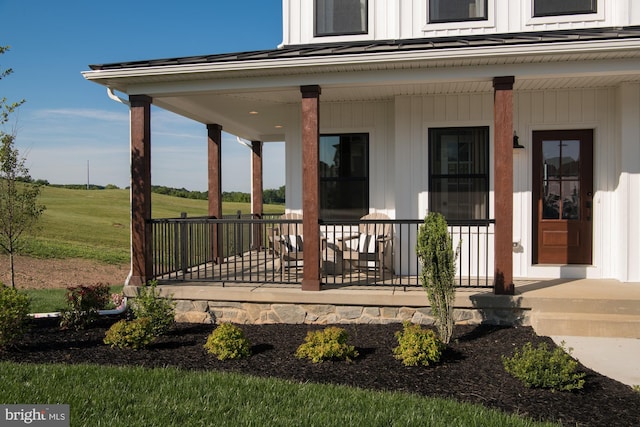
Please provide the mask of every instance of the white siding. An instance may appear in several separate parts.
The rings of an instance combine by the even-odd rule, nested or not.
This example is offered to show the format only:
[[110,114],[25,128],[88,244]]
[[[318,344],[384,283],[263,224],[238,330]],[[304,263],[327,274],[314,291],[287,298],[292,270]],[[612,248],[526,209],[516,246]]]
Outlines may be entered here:
[[314,37],[313,0],[283,0],[283,41],[284,45],[363,40],[387,40],[479,34],[489,34],[567,29],[628,26],[640,24],[640,2],[636,0],[598,0],[596,14],[589,14],[536,18],[532,17],[532,0],[488,0],[488,19],[484,21],[469,21],[431,24],[427,23],[427,12],[428,0],[369,0],[369,33],[365,35],[326,37]]

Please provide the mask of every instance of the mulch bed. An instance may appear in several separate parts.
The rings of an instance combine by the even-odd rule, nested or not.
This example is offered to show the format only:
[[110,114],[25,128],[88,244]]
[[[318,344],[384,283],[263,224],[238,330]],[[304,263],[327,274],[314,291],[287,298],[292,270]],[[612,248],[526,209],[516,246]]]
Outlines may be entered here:
[[135,351],[109,348],[102,341],[112,320],[103,319],[90,329],[80,331],[60,330],[52,320],[38,321],[16,348],[0,352],[0,359],[28,363],[55,363],[72,364],[83,363],[153,367],[171,366],[189,370],[225,371],[304,382],[343,384],[367,389],[403,391],[428,396],[445,397],[478,404],[535,419],[560,422],[564,425],[597,426],[640,426],[640,394],[625,385],[582,367],[587,376],[585,389],[574,392],[553,392],[525,387],[502,369],[501,355],[511,356],[514,350],[529,342],[548,342],[550,346],[554,345],[550,339],[537,336],[530,327],[456,326],[454,338],[441,363],[428,367],[406,367],[393,357],[392,350],[397,344],[394,332],[401,329],[401,325],[339,325],[348,331],[351,345],[355,345],[361,355],[353,362],[327,362],[315,364],[293,357],[295,350],[304,341],[307,331],[322,327],[307,325],[243,325],[242,329],[252,344],[253,356],[243,360],[219,361],[202,349],[208,335],[214,329],[214,325],[177,324],[169,334],[160,338],[147,349]]

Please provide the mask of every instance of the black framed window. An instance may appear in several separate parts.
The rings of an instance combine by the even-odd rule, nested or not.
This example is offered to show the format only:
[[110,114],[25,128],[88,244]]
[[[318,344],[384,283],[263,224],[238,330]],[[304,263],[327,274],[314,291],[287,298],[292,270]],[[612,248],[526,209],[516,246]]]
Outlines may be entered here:
[[597,0],[564,0],[560,1],[556,0],[534,0],[533,10],[534,17],[552,16],[563,15],[582,14],[597,13]]
[[452,22],[474,20],[484,20],[488,19],[487,14],[487,0],[429,0],[429,23]]
[[369,213],[369,185],[368,134],[361,133],[320,135],[320,163],[319,167],[320,195],[320,217],[324,219],[357,219]]
[[367,14],[368,0],[315,0],[315,36],[347,35],[367,33]]
[[443,214],[447,220],[466,220],[489,219],[489,127],[463,127],[461,128],[429,128],[429,210]]

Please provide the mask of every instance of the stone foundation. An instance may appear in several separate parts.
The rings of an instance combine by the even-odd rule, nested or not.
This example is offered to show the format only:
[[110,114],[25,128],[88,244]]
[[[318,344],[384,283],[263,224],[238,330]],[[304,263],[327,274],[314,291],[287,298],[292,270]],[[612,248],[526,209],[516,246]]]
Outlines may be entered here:
[[[239,324],[316,324],[320,325],[333,324],[384,324],[408,321],[416,324],[431,325],[435,322],[430,307],[384,307],[366,306],[317,304],[305,304],[226,302],[194,300],[176,300],[176,322],[213,323],[229,322]],[[485,323],[501,325],[529,325],[529,311],[516,308],[498,308],[492,309],[460,308],[454,310],[454,319],[457,324],[476,324]]]

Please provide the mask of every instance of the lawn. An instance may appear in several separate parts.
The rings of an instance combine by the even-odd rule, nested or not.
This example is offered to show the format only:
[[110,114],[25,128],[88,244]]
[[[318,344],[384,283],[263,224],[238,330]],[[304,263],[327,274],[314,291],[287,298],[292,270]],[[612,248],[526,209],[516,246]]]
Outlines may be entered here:
[[261,378],[229,373],[186,371],[174,368],[150,369],[138,367],[109,367],[86,365],[34,365],[0,362],[0,377],[4,378],[0,404],[27,403],[50,404],[61,403],[70,404],[71,425],[112,426],[186,426],[205,425],[228,426],[390,426],[536,426],[553,424],[540,424],[512,415],[508,415],[476,405],[459,403],[449,400],[422,397],[405,393],[370,391],[345,386],[299,383],[271,378]]
[[[129,190],[75,190],[44,186],[39,201],[47,207],[38,224],[37,228],[24,253],[33,257],[48,258],[85,258],[110,263],[125,263],[129,261]],[[179,217],[182,211],[191,216],[207,216],[207,201],[181,198],[156,194],[152,194],[152,213],[154,218]],[[234,214],[239,210],[246,213],[250,211],[249,203],[223,203],[223,214]],[[265,205],[264,213],[281,213],[285,207],[276,205]]]

